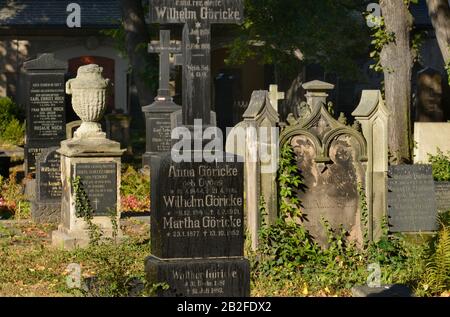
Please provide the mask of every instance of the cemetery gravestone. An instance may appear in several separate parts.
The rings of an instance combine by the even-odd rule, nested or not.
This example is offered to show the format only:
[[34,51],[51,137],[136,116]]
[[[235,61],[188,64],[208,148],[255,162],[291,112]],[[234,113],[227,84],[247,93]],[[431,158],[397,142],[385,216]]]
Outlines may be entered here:
[[279,153],[278,149],[279,133],[277,126],[279,122],[279,117],[270,99],[270,93],[266,91],[255,91],[252,95],[249,105],[243,116],[244,120],[237,124],[230,132],[227,138],[226,147],[227,152],[236,154],[244,158],[245,188],[247,219],[248,224],[247,227],[250,233],[252,242],[252,247],[255,251],[258,247],[260,225],[263,221],[260,211],[263,197],[267,214],[265,221],[268,224],[275,224],[278,214],[278,208],[277,189],[276,178],[278,167],[278,161]]
[[390,227],[390,232],[429,232],[437,230],[437,211],[434,180],[433,179],[431,165],[401,165],[397,166],[390,166],[388,174],[388,211]]
[[[207,162],[201,149],[184,150],[191,157],[187,161],[177,162],[172,159],[171,153],[151,156],[151,169],[152,255],[146,259],[147,280],[150,284],[167,283],[169,288],[158,292],[158,296],[213,296],[217,297],[248,296],[250,292],[249,263],[243,256],[243,164],[238,162],[236,156],[222,152],[216,153],[215,159]],[[150,23],[171,24],[184,24],[182,45],[183,59],[183,89],[182,124],[192,128],[195,120],[200,120],[208,125],[211,121],[210,79],[210,23],[241,23],[243,9],[242,2],[237,0],[207,1],[150,0]],[[193,143],[202,145],[204,140],[194,133]]]
[[153,41],[149,46],[149,53],[159,53],[159,75],[160,73],[158,94],[153,104],[142,108],[145,115],[146,123],[146,152],[143,156],[143,166],[149,166],[152,155],[165,152],[170,151],[172,145],[171,136],[172,128],[171,113],[181,110],[180,106],[175,104],[170,94],[169,84],[170,78],[170,53],[181,53],[181,45],[177,42],[170,41],[170,30],[160,30],[160,42],[154,43]]
[[450,211],[450,182],[435,182],[436,197],[437,205],[437,209],[441,212],[445,212]]
[[68,249],[87,246],[91,240],[86,220],[79,214],[80,210],[77,204],[78,198],[85,195],[75,189],[74,180],[80,178],[80,190],[84,191],[88,200],[89,210],[86,212],[92,212],[92,223],[98,226],[102,232],[102,237],[111,238],[122,238],[120,227],[120,205],[121,157],[124,151],[120,147],[120,143],[107,139],[99,122],[102,118],[105,107],[105,98],[109,80],[102,77],[102,68],[97,65],[91,64],[78,68],[77,77],[67,82],[66,87],[67,93],[73,95],[72,102],[74,110],[82,120],[82,124],[75,132],[73,138],[61,142],[61,147],[57,150],[61,157],[61,180],[63,189],[61,203],[61,220],[57,230],[52,233],[52,245]]
[[39,223],[57,223],[60,221],[61,209],[61,196],[62,192],[60,155],[57,151],[58,147],[52,147],[45,150],[38,156],[36,164],[36,196],[31,203],[31,213],[33,221]]
[[[243,296],[249,295],[249,263],[243,256],[244,233],[243,200],[243,163],[235,163],[221,163],[191,162],[173,163],[169,154],[161,158],[153,157],[152,168],[158,173],[151,173],[152,184],[159,184],[151,187],[152,193],[151,207],[152,215],[151,229],[152,247],[152,255],[145,261],[148,280],[152,282],[168,282],[170,289],[158,295],[165,296]],[[235,160],[234,155],[230,160]]]
[[211,122],[210,118],[211,102],[211,69],[210,65],[211,53],[211,24],[240,24],[243,19],[243,5],[241,0],[203,1],[152,0],[150,0],[150,13],[149,17],[151,23],[170,24],[183,24],[183,29],[182,48],[183,70],[183,124],[189,125],[193,125],[195,119],[202,119],[207,123]]
[[26,82],[27,82],[26,97],[27,104],[26,106],[27,116],[26,139],[25,150],[26,174],[35,172],[35,167],[36,157],[46,148],[54,146],[58,146],[60,142],[66,138],[65,123],[65,75],[67,68],[67,63],[55,59],[53,54],[41,54],[36,59],[25,62],[24,67],[27,73]]
[[287,118],[289,124],[282,132],[280,136],[280,143],[282,148],[287,142],[292,147],[296,156],[297,165],[305,185],[298,193],[298,197],[302,203],[304,213],[308,219],[303,223],[320,245],[327,245],[327,234],[322,222],[322,218],[330,223],[332,228],[337,229],[341,226],[349,233],[349,240],[359,243],[362,243],[361,208],[359,203],[358,184],[365,184],[365,177],[367,157],[367,145],[366,141],[358,129],[343,124],[334,119],[327,111],[327,91],[333,89],[333,85],[318,81],[304,83],[303,87],[306,91],[307,102],[299,105],[296,118],[292,113]]

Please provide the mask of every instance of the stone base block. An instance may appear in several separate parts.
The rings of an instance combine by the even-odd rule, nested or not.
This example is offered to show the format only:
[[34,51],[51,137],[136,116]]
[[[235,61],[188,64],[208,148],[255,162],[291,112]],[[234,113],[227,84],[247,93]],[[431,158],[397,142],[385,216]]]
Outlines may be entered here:
[[413,295],[411,290],[408,286],[397,284],[392,285],[383,285],[379,287],[360,286],[356,286],[351,289],[353,297],[412,297]]
[[31,212],[32,220],[36,223],[60,223],[61,215],[61,203],[59,202],[55,203],[45,202],[32,201],[31,206]]
[[147,276],[147,281],[152,285],[163,283],[167,283],[170,289],[164,290],[161,289],[157,290],[157,296],[162,297],[246,297],[250,296],[250,268],[249,261],[244,258],[183,259],[171,260],[163,260],[150,255],[145,261],[145,268]]

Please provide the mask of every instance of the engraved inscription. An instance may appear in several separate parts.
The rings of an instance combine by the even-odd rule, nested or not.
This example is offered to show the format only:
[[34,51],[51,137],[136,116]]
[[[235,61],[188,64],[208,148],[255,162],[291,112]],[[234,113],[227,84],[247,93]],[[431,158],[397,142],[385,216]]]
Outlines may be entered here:
[[166,152],[170,151],[171,147],[171,128],[170,113],[168,114],[160,114],[159,117],[147,119],[150,120],[150,135],[151,151],[156,152]]
[[95,216],[108,216],[117,211],[117,163],[77,163],[75,166],[75,176],[80,176],[83,187],[87,195]]
[[33,139],[42,139],[53,138],[61,140],[65,138],[65,105],[64,76],[60,74],[35,75],[30,76],[29,114],[29,121],[28,125],[29,137]]
[[450,182],[435,182],[437,205],[438,210],[442,212],[449,211],[450,211]]
[[389,168],[389,172],[388,187],[389,191],[388,196],[388,209],[391,227],[391,232],[408,232],[431,231],[436,230],[436,220],[437,212],[435,194],[435,188],[430,165],[414,165],[410,166],[404,165],[399,166],[393,166]]
[[38,170],[39,198],[41,200],[61,200],[61,179],[60,154],[55,151],[51,151],[44,159],[43,162],[38,163]]
[[[152,201],[152,211],[156,221],[152,227],[152,241],[156,241],[159,235],[158,248],[154,249],[154,254],[165,258],[215,256],[240,256],[243,251],[243,198],[242,163],[174,163],[168,160],[167,165],[161,168],[157,180],[152,178],[152,184],[156,184],[158,193]],[[196,248],[189,247],[194,244]]]

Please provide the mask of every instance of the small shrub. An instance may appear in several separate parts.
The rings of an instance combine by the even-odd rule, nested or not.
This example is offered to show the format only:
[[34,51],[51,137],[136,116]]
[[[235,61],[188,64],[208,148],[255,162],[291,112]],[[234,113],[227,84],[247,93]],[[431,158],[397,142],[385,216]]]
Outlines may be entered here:
[[6,97],[2,97],[0,100],[0,141],[4,143],[8,143],[18,145],[23,145],[24,141],[24,136],[25,132],[24,124],[20,123],[21,115],[20,110],[10,98]]
[[450,151],[446,156],[439,148],[438,150],[438,154],[434,155],[429,154],[429,161],[432,166],[433,172],[433,176],[436,181],[450,181]]
[[25,196],[23,192],[23,186],[17,182],[17,174],[14,170],[6,180],[0,176],[0,209],[4,214],[8,214],[12,215],[17,218],[25,218],[29,217],[30,213],[30,205]]
[[132,166],[128,166],[122,174],[121,189],[121,205],[123,211],[144,211],[149,210],[150,206],[150,181],[149,177],[142,174],[135,170]]
[[13,118],[6,126],[2,134],[1,138],[3,142],[16,145],[21,146],[24,144],[25,129],[25,124],[20,123],[16,118]]
[[422,295],[439,295],[446,291],[450,291],[450,226],[441,219],[441,227],[436,240],[433,243],[430,249],[429,255],[423,280],[419,289]]

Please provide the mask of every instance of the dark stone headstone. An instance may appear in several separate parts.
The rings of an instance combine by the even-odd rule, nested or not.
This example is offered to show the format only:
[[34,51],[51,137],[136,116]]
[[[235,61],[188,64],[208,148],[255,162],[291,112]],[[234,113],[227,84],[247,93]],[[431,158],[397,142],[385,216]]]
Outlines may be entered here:
[[390,229],[391,232],[428,232],[437,230],[437,210],[435,188],[431,165],[401,165],[389,167],[388,176],[388,210]]
[[170,41],[170,30],[160,30],[160,41],[156,43],[152,42],[148,47],[149,53],[159,53],[159,86],[158,93],[154,103],[148,106],[141,108],[145,115],[146,125],[146,152],[143,156],[143,166],[149,166],[152,154],[153,155],[170,151],[172,143],[171,138],[172,127],[171,124],[171,114],[176,111],[181,110],[180,106],[174,103],[170,93],[169,85],[170,75],[170,53],[181,53],[181,45]]
[[39,153],[44,148],[52,147],[66,138],[65,121],[65,75],[67,68],[67,63],[56,60],[52,54],[41,54],[36,59],[28,61],[23,64],[27,74],[26,79],[26,104],[27,122],[26,133],[27,135],[25,148],[26,174],[35,172],[35,163],[36,153]]
[[160,258],[193,258],[239,256],[243,255],[244,227],[243,216],[243,163],[209,163],[203,162],[173,163],[169,155],[161,159],[155,157],[152,163],[152,170],[159,171],[152,174],[152,199],[151,203],[152,221],[152,254]]
[[61,177],[61,166],[60,155],[56,151],[59,147],[53,147],[47,149],[39,155],[36,164],[36,196],[32,203],[31,213],[33,221],[40,223],[59,223],[61,214],[61,196],[62,192]]
[[86,193],[93,211],[93,216],[109,216],[113,213],[117,212],[117,163],[76,163],[74,170],[74,177],[79,176],[84,190]]
[[[152,255],[146,262],[147,277],[150,284],[161,283],[168,283],[170,288],[159,296],[213,296],[218,297],[249,296],[249,265],[247,260],[243,258],[243,163],[238,163],[236,157],[229,161],[227,154],[221,153],[221,160],[211,163],[198,156],[202,151],[187,151],[192,158],[189,162],[179,163],[173,162],[170,153],[150,156],[151,178],[151,209]],[[243,0],[201,1],[151,0],[149,16],[150,23],[171,24],[183,24],[182,47],[182,56],[177,55],[177,63],[183,66],[182,124],[192,128],[196,120],[202,120],[202,125],[209,125],[211,121],[211,23],[240,23],[243,18]],[[194,144],[202,144],[202,140],[194,140]],[[167,71],[159,74],[167,78]],[[177,118],[172,116],[176,124]]]
[[[191,162],[176,163],[172,161],[170,153],[163,156],[153,156],[151,164],[151,198],[152,219],[151,223],[152,255],[146,261],[147,277],[151,283],[165,282],[170,285],[170,289],[158,295],[162,296],[249,296],[249,262],[243,258],[244,236],[243,180],[243,164],[233,155],[223,154],[221,162],[209,163],[193,158]],[[194,155],[202,152],[193,152]]]
[[59,140],[54,140],[50,139],[48,140],[31,140],[25,144],[25,162],[27,174],[30,173],[35,173],[36,169],[36,162],[38,157],[49,148],[59,146],[60,142]]
[[450,211],[450,182],[435,182],[436,197],[437,205],[437,209],[441,212],[443,212]]
[[199,1],[157,0],[150,0],[150,8],[149,17],[150,23],[169,24],[180,24],[184,25],[182,38],[183,94],[183,124],[188,125],[193,125],[195,119],[204,119],[204,124],[210,122],[211,100],[211,24],[240,24],[243,20],[244,16],[244,12],[243,0]]
[[159,102],[143,108],[146,120],[146,152],[143,156],[143,166],[150,166],[151,156],[156,154],[163,153],[170,151],[172,146],[171,134],[172,132],[171,115],[182,108],[171,101],[167,102]]
[[205,297],[216,296],[223,297],[245,295],[250,294],[250,271],[249,262],[243,258],[231,259],[213,259],[197,260],[171,261],[163,261],[153,256],[146,258],[146,265],[147,279],[164,281],[171,286],[168,290],[160,290],[158,295],[164,297],[175,297],[179,296],[200,297]]

